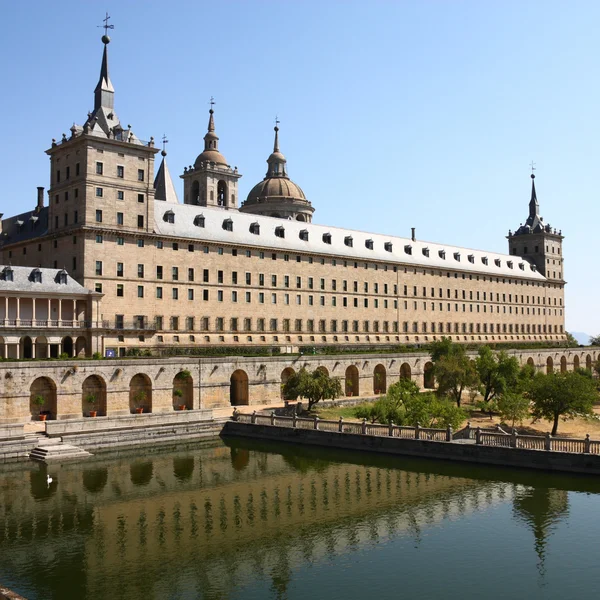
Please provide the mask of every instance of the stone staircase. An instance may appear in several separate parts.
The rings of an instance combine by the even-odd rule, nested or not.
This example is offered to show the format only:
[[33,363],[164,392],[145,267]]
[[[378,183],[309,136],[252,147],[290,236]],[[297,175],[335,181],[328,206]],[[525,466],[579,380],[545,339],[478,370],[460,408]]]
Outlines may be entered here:
[[91,457],[92,454],[77,446],[65,443],[59,438],[48,438],[43,435],[35,434],[31,434],[39,438],[38,442],[29,455],[30,459],[46,463],[46,464],[58,462],[76,461]]

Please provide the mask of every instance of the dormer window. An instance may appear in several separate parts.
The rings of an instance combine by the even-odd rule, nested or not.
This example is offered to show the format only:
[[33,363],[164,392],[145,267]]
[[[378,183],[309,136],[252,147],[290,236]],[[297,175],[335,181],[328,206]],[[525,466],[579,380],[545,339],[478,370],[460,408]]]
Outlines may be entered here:
[[507,261],[507,264],[508,268],[512,269],[513,267],[513,262],[511,261]]
[[353,240],[352,236],[346,236],[344,239],[344,244],[349,247],[353,247]]
[[309,241],[309,234],[308,230],[304,229],[305,230],[301,230],[299,234],[299,238],[304,241]]
[[428,247],[426,247],[422,249],[422,253],[425,257],[429,257],[430,255],[430,251]]
[[163,220],[168,223],[173,224],[175,223],[175,216],[174,211],[170,210],[164,213]]
[[440,250],[438,253],[440,258],[444,260],[445,260],[446,256],[446,251],[444,250]]
[[489,261],[488,262],[488,257],[484,257],[486,256],[482,257],[482,259],[481,259],[483,264],[487,266]]
[[374,246],[374,243],[372,239],[369,239],[365,241],[365,247],[370,250],[373,250]]
[[500,267],[501,265],[501,260],[499,259],[495,259],[494,262],[497,267]]
[[524,270],[525,268],[525,267],[524,263],[519,263],[519,265],[518,265],[521,270]]
[[276,237],[283,238],[285,238],[285,230],[283,226],[279,226],[275,228],[275,233]]
[[327,234],[323,234],[322,238],[323,242],[327,244],[331,244],[332,240],[331,234],[329,233],[325,233]]
[[474,264],[475,258],[473,254],[469,254],[471,255],[468,255],[468,261],[473,264]]
[[17,220],[16,223],[18,232],[21,232],[24,224],[25,223],[21,220]]
[[203,214],[199,214],[201,215],[197,215],[194,219],[194,224],[195,226],[204,228],[205,226],[205,218]]
[[410,245],[405,245],[404,248],[405,253],[409,255],[412,255],[412,246]]
[[460,262],[460,252],[455,252],[453,255],[455,260],[459,262]]
[[256,235],[260,235],[260,226],[258,222],[253,222],[255,223],[251,223],[249,229],[250,233]]
[[233,231],[233,222],[231,218],[230,218],[223,220],[222,226],[223,230],[228,231]]
[[393,252],[392,251],[393,244],[390,242],[386,242],[385,241],[384,246],[385,251],[389,252]]
[[3,269],[2,273],[4,281],[14,281],[14,273],[13,269],[9,266],[7,266]]
[[56,282],[60,284],[67,284],[68,276],[67,272],[63,269],[64,270],[59,271],[56,278]]
[[536,272],[537,270],[536,265],[532,264],[531,263],[530,268],[533,272]]
[[30,278],[32,282],[38,283],[42,283],[42,272],[37,268],[31,272]]

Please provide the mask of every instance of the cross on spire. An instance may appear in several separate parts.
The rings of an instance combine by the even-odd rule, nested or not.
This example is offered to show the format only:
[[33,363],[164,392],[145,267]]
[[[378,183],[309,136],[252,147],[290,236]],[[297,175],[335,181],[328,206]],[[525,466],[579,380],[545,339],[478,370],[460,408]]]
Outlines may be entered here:
[[276,115],[275,120],[275,126],[277,127],[279,125],[280,121],[278,118],[278,115]]
[[211,107],[211,110],[213,110],[213,106],[215,105],[214,97],[212,96],[211,95],[209,103]]
[[533,176],[535,169],[536,171],[535,162],[532,161],[530,164],[531,169],[532,173]]
[[114,29],[114,24],[109,24],[108,22],[111,17],[110,16],[106,11],[106,15],[104,19],[103,18],[104,25],[98,26],[96,27],[100,27],[105,29],[105,35],[106,37],[109,29]]
[[163,134],[162,141],[163,147],[163,151],[167,150],[166,149],[166,145],[169,141],[166,136],[166,134]]

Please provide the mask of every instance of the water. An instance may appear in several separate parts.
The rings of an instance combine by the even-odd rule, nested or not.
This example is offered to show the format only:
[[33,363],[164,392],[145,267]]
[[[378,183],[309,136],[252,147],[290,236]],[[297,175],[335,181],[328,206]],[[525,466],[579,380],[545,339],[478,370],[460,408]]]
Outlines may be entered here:
[[0,582],[31,600],[40,599],[266,599],[270,598],[383,599],[413,595],[426,598],[574,598],[598,590],[597,541],[600,537],[600,479],[478,467],[240,440],[219,442],[162,450],[141,450],[116,456],[97,456],[84,463],[46,468],[35,464],[0,467]]

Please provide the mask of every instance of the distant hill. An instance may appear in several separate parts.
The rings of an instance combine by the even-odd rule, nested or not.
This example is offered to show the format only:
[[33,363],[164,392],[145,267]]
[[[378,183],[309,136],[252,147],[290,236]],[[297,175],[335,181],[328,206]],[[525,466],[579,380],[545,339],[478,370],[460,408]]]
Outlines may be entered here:
[[570,332],[573,337],[577,340],[579,344],[586,346],[589,345],[590,340],[591,336],[589,334],[581,332]]

